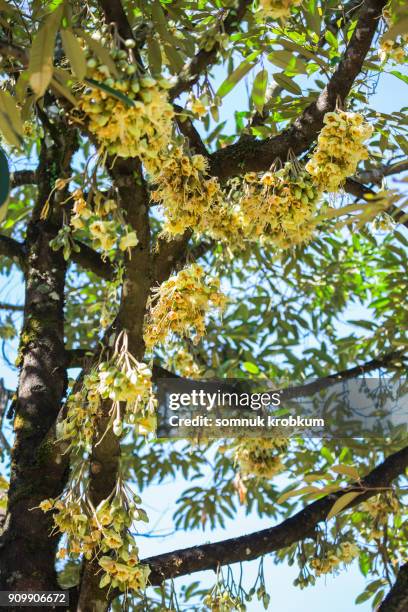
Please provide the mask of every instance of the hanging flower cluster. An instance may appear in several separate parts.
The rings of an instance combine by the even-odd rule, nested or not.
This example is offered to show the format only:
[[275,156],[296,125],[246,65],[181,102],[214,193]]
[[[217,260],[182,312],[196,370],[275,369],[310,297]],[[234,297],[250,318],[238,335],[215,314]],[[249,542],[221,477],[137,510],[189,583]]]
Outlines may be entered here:
[[[387,37],[389,31],[386,31],[380,41],[379,56],[381,61],[384,62],[390,59],[398,63],[403,63],[407,53],[408,34],[404,33],[399,34],[393,40]],[[392,28],[392,15],[388,8],[384,8],[382,12],[382,16],[388,28]]]
[[192,379],[197,379],[201,377],[203,373],[203,369],[194,359],[193,355],[184,348],[176,347],[174,353],[169,360],[169,365],[172,370],[176,372],[180,375]]
[[244,477],[253,476],[261,478],[271,478],[278,473],[282,471],[284,467],[281,460],[281,454],[287,449],[288,443],[287,438],[249,438],[245,439],[239,439],[234,446],[234,459],[239,468],[240,472]]
[[276,19],[281,18],[286,19],[290,14],[292,8],[300,5],[303,0],[260,0],[261,7],[265,16],[271,17],[272,19]]
[[237,228],[237,222],[232,211],[224,200],[224,195],[217,179],[208,175],[208,163],[203,155],[190,155],[183,146],[177,146],[170,151],[167,157],[163,157],[160,167],[156,173],[156,164],[149,161],[145,164],[154,185],[151,195],[152,200],[162,205],[165,213],[165,221],[163,229],[163,235],[169,237],[183,234],[186,229],[191,229],[198,234],[205,234],[216,239],[224,240],[231,243]]
[[62,424],[62,438],[68,440],[77,447],[89,450],[94,436],[95,428],[95,420],[98,415],[103,400],[108,400],[112,402],[108,427],[112,426],[115,435],[121,436],[124,425],[136,425],[140,419],[146,425],[146,417],[150,417],[154,414],[157,403],[152,389],[152,373],[146,364],[138,362],[128,351],[126,334],[122,333],[118,338],[113,356],[111,360],[100,363],[98,368],[85,376],[81,390],[69,397],[67,415]]
[[[181,145],[174,148],[162,162],[160,171],[157,175],[153,175],[154,187],[151,196],[152,200],[161,204],[164,209],[166,217],[163,233],[170,236],[182,234],[188,228],[197,228],[202,226],[203,221],[213,202],[222,200],[222,195],[218,181],[214,178],[207,178],[207,160],[201,155],[188,155]],[[151,165],[147,163],[148,171]]]
[[144,511],[137,506],[141,499],[132,495],[119,480],[112,494],[95,508],[87,495],[79,493],[82,473],[81,469],[71,487],[58,498],[44,500],[38,507],[45,512],[53,510],[54,531],[65,534],[67,541],[66,548],[59,549],[58,558],[64,558],[68,556],[75,559],[82,555],[88,560],[98,556],[98,562],[102,570],[100,584],[100,588],[109,586],[123,591],[145,589],[150,570],[148,566],[139,564],[138,549],[134,538],[129,530],[135,521],[148,520]]
[[207,277],[202,267],[197,264],[193,264],[167,280],[154,290],[144,332],[144,338],[147,348],[151,349],[158,343],[163,343],[169,334],[173,333],[183,337],[193,333],[193,340],[196,344],[205,333],[205,316],[211,306],[222,309],[226,306],[226,296],[219,291],[219,279]]
[[200,98],[196,98],[192,93],[188,100],[187,106],[191,111],[194,114],[200,118],[206,115],[208,111],[208,101],[205,96]]
[[403,63],[407,55],[408,34],[403,34],[395,40],[391,39],[386,39],[386,33],[380,41],[379,56],[381,61],[384,62],[390,59],[398,63]]
[[61,439],[66,440],[71,446],[88,452],[91,448],[95,430],[95,423],[101,403],[101,399],[97,391],[98,378],[96,371],[93,371],[84,377],[81,390],[75,393],[71,393],[67,401],[67,414],[60,427],[61,434],[60,435]]
[[387,492],[387,493],[376,496],[366,501],[361,504],[361,510],[368,513],[371,519],[371,523],[367,535],[369,539],[378,539],[383,537],[384,531],[384,527],[388,524],[390,515],[400,515],[401,510],[398,498],[391,493]]
[[89,229],[93,242],[94,248],[100,248],[103,252],[104,256],[108,255],[112,248],[117,244],[120,250],[124,251],[138,245],[137,233],[125,225],[125,233],[117,240],[121,233],[121,225],[118,219],[107,219],[108,215],[117,211],[117,205],[114,199],[104,197],[102,193],[98,191],[93,195],[93,208],[91,209],[87,206],[81,189],[76,189],[73,194],[74,202],[73,210],[74,214],[71,219],[71,225],[76,229],[81,229],[85,226],[85,222],[89,220]]
[[[54,250],[63,249],[65,259],[68,259],[72,250],[76,251],[80,250],[73,239],[72,232],[83,230],[89,231],[94,248],[102,250],[102,257],[105,258],[111,254],[111,250],[117,245],[121,252],[130,249],[138,244],[137,234],[123,220],[117,211],[117,205],[114,199],[105,197],[100,191],[92,192],[92,197],[88,198],[90,202],[86,201],[81,188],[76,188],[70,197],[73,201],[72,212],[69,225],[64,225],[59,231],[56,237],[49,244]],[[69,179],[57,179],[55,189],[64,189]]]
[[166,147],[171,138],[174,111],[168,100],[167,91],[172,83],[166,79],[157,80],[147,76],[140,76],[134,62],[129,60],[128,52],[114,48],[109,53],[116,67],[117,74],[113,74],[111,69],[106,65],[101,65],[98,59],[88,51],[87,69],[89,78],[87,82],[88,86],[82,94],[78,103],[79,109],[85,113],[89,119],[88,128],[96,137],[108,154],[126,158],[130,157],[155,158],[161,150]]
[[234,596],[227,590],[222,591],[219,589],[216,591],[212,591],[204,597],[203,604],[207,607],[205,608],[213,612],[244,612],[246,608],[240,598]]
[[331,572],[339,566],[341,562],[348,564],[352,562],[354,558],[359,557],[359,548],[355,543],[346,541],[341,543],[338,547],[334,548],[325,547],[323,554],[320,554],[311,560],[310,560],[309,564],[317,576]]
[[370,137],[373,131],[373,127],[365,121],[361,114],[339,110],[327,113],[324,117],[324,126],[319,135],[316,148],[310,160],[306,165],[306,169],[312,176],[318,188],[325,191],[332,192],[338,191],[346,178],[354,174],[360,161],[368,158],[368,151],[363,142]]
[[320,194],[311,177],[308,173],[288,162],[282,169],[276,172],[267,172],[260,176],[254,173],[245,174],[243,194],[240,198],[239,203],[242,219],[244,236],[251,240],[259,240],[266,244],[270,243],[282,248],[287,248],[295,244],[309,240],[313,233],[313,225],[310,221],[315,213]]

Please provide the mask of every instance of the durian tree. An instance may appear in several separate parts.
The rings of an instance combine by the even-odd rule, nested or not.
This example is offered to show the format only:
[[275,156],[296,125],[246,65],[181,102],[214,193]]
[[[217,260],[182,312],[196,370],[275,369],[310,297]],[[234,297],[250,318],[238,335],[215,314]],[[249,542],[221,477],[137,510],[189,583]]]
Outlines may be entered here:
[[[408,580],[403,478],[408,462],[408,448],[401,439],[350,440],[259,439],[201,443],[156,438],[156,383],[161,377],[267,379],[296,388],[308,379],[347,380],[371,374],[400,377],[405,371],[407,216],[403,198],[407,121],[396,97],[393,112],[379,112],[371,100],[386,78],[403,85],[407,19],[403,0],[336,1],[332,0],[185,0],[0,1],[1,273],[17,287],[0,306],[3,355],[18,370],[18,386],[2,394],[2,531],[0,539],[0,588],[9,591],[70,590],[69,610],[100,611],[109,609],[176,610],[174,588],[184,579],[183,609],[253,610],[268,606],[267,580],[250,593],[220,578],[223,567],[271,555],[275,561],[299,565],[298,587],[318,588],[323,574],[338,572],[356,559],[368,583],[358,601],[369,600],[383,612],[407,610]],[[175,528],[210,530],[234,518],[239,505],[269,521],[267,529],[225,540],[188,548],[140,559],[137,532],[148,518],[143,508],[144,490],[169,478],[186,482],[174,514]],[[206,592],[194,586],[194,572],[214,569],[214,587]],[[352,308],[363,314],[347,325]]]

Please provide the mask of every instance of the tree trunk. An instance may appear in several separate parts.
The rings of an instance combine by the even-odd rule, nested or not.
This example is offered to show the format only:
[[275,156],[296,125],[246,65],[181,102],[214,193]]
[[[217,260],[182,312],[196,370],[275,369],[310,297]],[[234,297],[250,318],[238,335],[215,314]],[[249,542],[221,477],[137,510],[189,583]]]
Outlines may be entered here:
[[20,342],[18,361],[20,374],[15,406],[14,430],[15,438],[11,456],[11,474],[7,513],[4,529],[0,542],[0,589],[13,591],[22,590],[36,591],[58,589],[55,567],[55,558],[58,536],[50,535],[53,523],[52,513],[44,513],[37,507],[43,499],[59,495],[65,482],[64,471],[48,435],[56,420],[66,389],[67,379],[64,340],[64,289],[66,264],[61,251],[53,251],[49,243],[55,237],[60,222],[61,208],[50,221],[41,219],[41,211],[51,192],[56,178],[63,176],[64,168],[69,167],[71,152],[62,146],[47,148],[43,142],[40,158],[39,187],[38,197],[27,232],[26,243],[27,270],[26,275],[24,321]]

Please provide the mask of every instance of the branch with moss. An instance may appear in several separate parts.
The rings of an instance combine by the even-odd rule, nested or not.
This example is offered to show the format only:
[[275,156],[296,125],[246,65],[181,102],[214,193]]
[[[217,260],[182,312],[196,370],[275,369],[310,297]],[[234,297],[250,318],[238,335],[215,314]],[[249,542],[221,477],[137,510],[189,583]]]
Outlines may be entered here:
[[[312,537],[318,524],[326,520],[329,513],[334,504],[345,492],[339,491],[314,502],[276,526],[239,537],[225,540],[219,542],[187,548],[156,556],[143,559],[142,563],[148,564],[151,569],[150,581],[152,585],[157,585],[169,578],[173,578],[199,571],[212,570],[216,571],[219,566],[252,560],[264,555],[280,550],[308,537]],[[388,457],[362,480],[360,487],[351,487],[348,491],[362,492],[346,508],[350,508],[377,494],[379,489],[389,487],[393,481],[404,473],[408,465],[408,445]]]
[[37,172],[36,170],[17,170],[19,171],[12,172],[10,176],[10,188],[13,189],[22,186],[32,184],[36,184],[38,179]]
[[408,562],[401,566],[395,583],[379,607],[377,612],[405,612],[408,608]]
[[75,245],[80,249],[77,251],[73,250],[71,253],[71,259],[73,261],[84,269],[93,273],[99,277],[109,281],[113,280],[115,271],[112,263],[108,260],[104,260],[99,253],[84,243],[79,241],[75,240]]
[[286,161],[290,149],[296,156],[308,150],[317,137],[323,125],[323,120],[326,113],[335,109],[337,103],[343,104],[349,94],[355,80],[361,71],[365,59],[368,53],[377,29],[386,0],[366,0],[361,8],[355,29],[349,43],[337,68],[324,89],[320,94],[289,127],[277,135],[258,141],[241,141],[219,150],[212,154],[210,160],[212,174],[224,180],[232,176],[252,171],[263,171],[268,169],[276,159]]
[[8,236],[0,235],[0,255],[11,259],[20,265],[23,270],[25,267],[25,254],[24,245],[16,240]]

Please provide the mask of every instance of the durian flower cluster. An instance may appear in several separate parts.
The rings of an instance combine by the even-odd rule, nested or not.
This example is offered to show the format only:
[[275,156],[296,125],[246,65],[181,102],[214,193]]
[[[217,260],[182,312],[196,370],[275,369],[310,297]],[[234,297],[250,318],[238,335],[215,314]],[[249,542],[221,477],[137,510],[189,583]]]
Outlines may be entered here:
[[260,0],[260,4],[262,8],[264,15],[273,19],[280,19],[278,18],[286,19],[290,14],[292,8],[300,5],[303,0]]
[[254,173],[245,174],[243,192],[239,200],[239,205],[243,227],[243,233],[246,238],[252,240],[259,240],[265,244],[273,244],[283,249],[308,240],[312,237],[314,227],[311,220],[316,211],[320,193],[309,173],[301,169],[296,169],[294,165],[289,162],[281,170],[274,172],[267,172],[260,176]]
[[[72,250],[79,251],[80,249],[73,239],[73,233],[85,229],[91,236],[93,247],[102,250],[102,258],[104,259],[112,254],[111,250],[116,246],[122,251],[128,250],[130,255],[130,249],[138,244],[138,239],[136,233],[130,226],[126,225],[116,212],[117,205],[114,199],[105,197],[100,191],[93,191],[88,203],[85,199],[81,188],[76,188],[69,198],[73,200],[72,213],[69,224],[63,225],[54,239],[50,241],[50,245],[55,251],[62,248],[65,259],[69,258]],[[57,190],[64,189],[69,179],[57,179],[55,186]],[[49,208],[47,203],[44,209],[45,216]]]
[[67,404],[67,415],[61,425],[62,439],[86,451],[90,450],[95,432],[95,421],[101,413],[102,402],[107,401],[111,402],[110,417],[108,427],[112,426],[114,434],[120,436],[125,425],[137,425],[139,421],[145,422],[147,417],[154,415],[157,403],[152,386],[152,371],[146,364],[137,361],[128,351],[126,334],[122,334],[118,337],[116,350],[111,360],[102,362],[88,374],[84,378],[81,390],[76,393],[70,395]]
[[160,168],[156,169],[156,163],[149,161],[145,164],[154,185],[151,195],[152,201],[162,205],[165,215],[165,220],[162,233],[166,237],[170,238],[184,233],[186,229],[192,229],[197,234],[204,234],[213,238],[227,241],[231,246],[237,233],[238,223],[233,211],[225,201],[223,192],[217,178],[208,176],[208,162],[202,154],[190,155],[184,146],[174,146],[162,159]]
[[120,353],[119,357],[109,362],[100,363],[98,374],[98,385],[97,390],[102,399],[108,399],[112,401],[113,432],[120,437],[123,430],[123,425],[134,425],[140,420],[154,414],[157,403],[152,390],[152,371],[146,364],[136,361],[128,351]]
[[316,148],[310,160],[306,165],[306,169],[312,176],[318,188],[323,191],[336,192],[340,189],[346,178],[354,174],[360,161],[368,158],[368,151],[363,142],[372,135],[373,127],[364,118],[361,114],[339,110],[339,111],[326,113],[324,117],[324,126],[319,135]]
[[403,34],[395,40],[391,39],[387,39],[385,34],[383,38],[380,40],[379,55],[381,61],[384,62],[390,59],[397,63],[403,63],[407,56],[408,48],[407,49],[408,38],[408,34]]
[[[181,234],[188,228],[197,228],[202,226],[203,220],[214,200],[220,200],[222,196],[218,181],[214,178],[207,178],[207,160],[201,155],[188,155],[181,146],[177,146],[163,159],[159,173],[153,176],[154,188],[151,194],[151,199],[163,206],[166,217],[163,233],[171,236]],[[151,164],[147,163],[147,169],[151,171]]]
[[234,460],[238,467],[242,476],[247,477],[254,476],[260,478],[271,478],[284,469],[281,459],[282,453],[286,451],[288,444],[288,438],[248,438],[244,439],[239,439],[234,446]]
[[198,379],[203,373],[203,369],[194,359],[193,355],[185,349],[177,346],[175,348],[174,354],[168,359],[169,367],[180,375],[192,379]]
[[54,532],[65,534],[67,545],[58,552],[58,558],[70,557],[74,559],[82,555],[89,560],[97,556],[101,571],[100,588],[108,586],[126,592],[130,589],[139,590],[146,587],[150,570],[148,566],[139,563],[138,549],[134,538],[131,534],[130,529],[134,522],[139,520],[148,521],[145,512],[137,506],[141,499],[134,496],[131,502],[124,488],[117,485],[114,494],[104,500],[95,508],[88,497],[76,493],[80,486],[78,481],[57,499],[45,499],[38,507],[45,512],[53,510]]
[[353,542],[344,541],[337,546],[336,548],[326,547],[323,553],[310,560],[309,564],[317,576],[324,574],[330,573],[338,567],[342,562],[349,565],[355,558],[359,556],[359,547]]
[[93,208],[91,209],[87,204],[81,189],[76,189],[73,194],[74,203],[73,208],[73,214],[71,218],[71,225],[76,231],[84,228],[87,221],[89,221],[89,230],[93,243],[94,248],[101,249],[104,256],[108,255],[112,248],[118,245],[119,249],[124,251],[137,245],[138,243],[136,232],[125,226],[125,233],[118,239],[121,233],[117,219],[108,219],[108,215],[117,211],[117,205],[114,199],[110,198],[105,198],[101,192],[97,191],[93,196]]
[[[154,158],[168,145],[172,134],[173,108],[168,99],[167,91],[172,85],[170,81],[164,78],[157,80],[147,76],[138,74],[138,67],[129,58],[128,51],[112,48],[110,55],[116,67],[117,75],[107,65],[103,64],[89,52],[87,62],[88,75],[91,81],[81,95],[78,104],[79,108],[88,118],[88,128],[96,137],[108,154],[125,158],[131,157]],[[109,89],[115,92],[110,94]],[[128,103],[123,97],[127,97]]]
[[211,592],[203,598],[203,603],[210,612],[244,612],[246,608],[241,599],[232,595],[229,590],[222,590],[218,589]]
[[80,451],[89,452],[91,448],[95,430],[95,421],[100,412],[101,400],[99,393],[97,392],[98,378],[97,373],[94,369],[89,374],[85,375],[80,390],[69,395],[67,402],[67,413],[59,428],[60,434],[60,438],[68,443],[70,447],[76,448]]
[[167,280],[154,290],[150,303],[150,307],[146,320],[144,338],[147,348],[152,349],[156,344],[165,342],[169,334],[176,334],[181,337],[193,335],[193,340],[196,344],[205,333],[205,317],[210,308],[214,307],[223,310],[227,300],[224,294],[220,292],[220,286],[219,279],[206,276],[204,269],[197,264],[192,264]]
[[379,539],[383,537],[384,533],[384,528],[389,522],[390,515],[400,515],[401,511],[399,500],[395,495],[389,492],[375,496],[361,504],[361,510],[368,513],[370,517],[370,523],[367,535],[367,539]]
[[196,98],[192,93],[189,97],[187,106],[191,112],[200,118],[206,115],[208,111],[208,104],[205,103],[205,98]]
[[[406,57],[407,53],[408,34],[402,33],[393,39],[387,37],[389,31],[386,31],[380,40],[379,56],[381,61],[384,62],[390,59],[398,63],[402,63]],[[388,8],[384,8],[382,12],[382,16],[388,28],[392,28],[392,16],[390,11]]]

